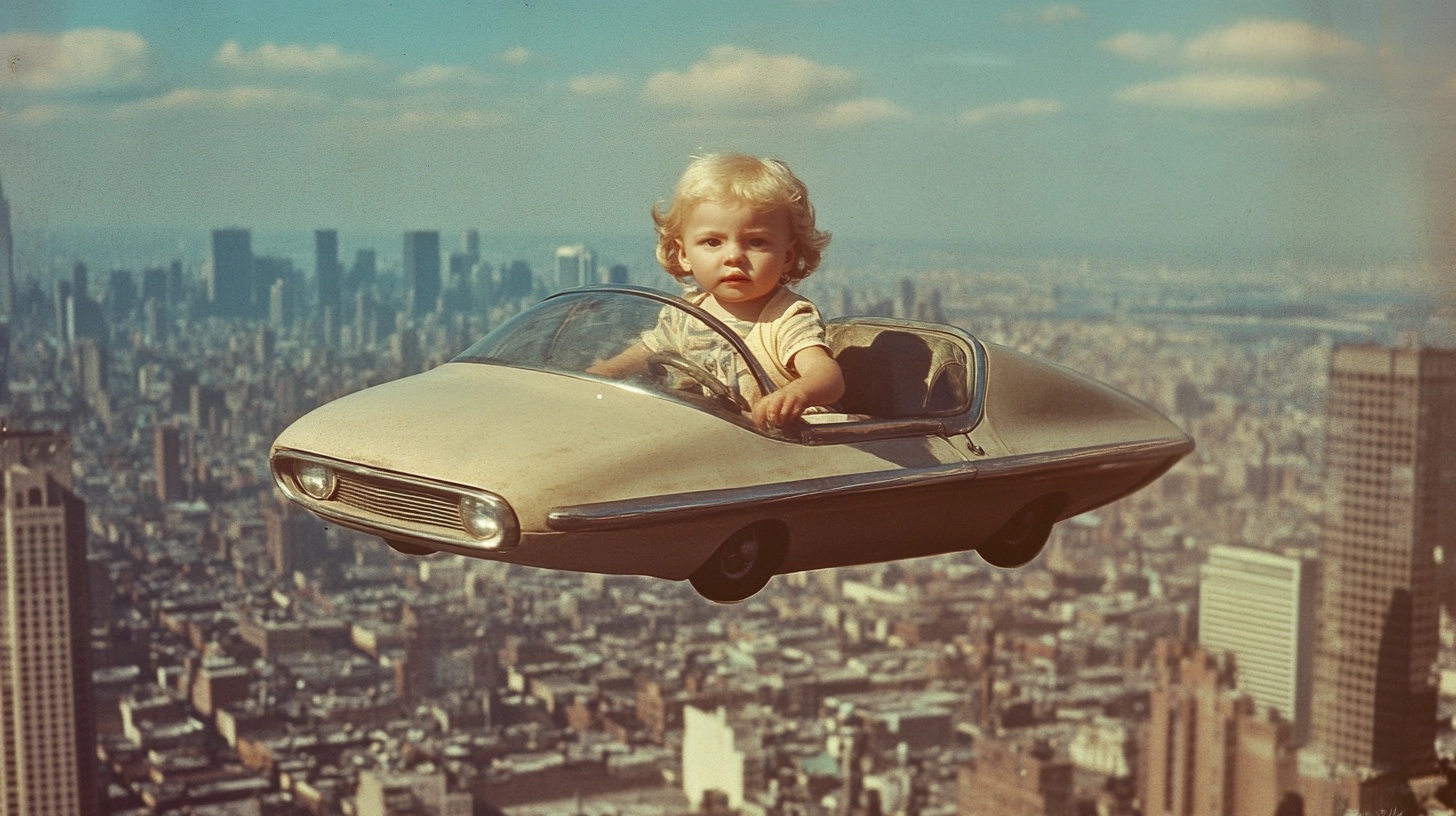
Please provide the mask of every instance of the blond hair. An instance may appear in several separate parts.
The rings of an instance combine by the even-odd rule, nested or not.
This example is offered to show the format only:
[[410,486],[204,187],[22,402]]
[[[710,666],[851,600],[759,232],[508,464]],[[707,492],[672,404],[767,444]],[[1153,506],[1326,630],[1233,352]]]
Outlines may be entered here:
[[791,247],[795,250],[792,265],[784,270],[783,281],[791,283],[804,279],[816,269],[832,235],[815,227],[815,213],[805,186],[782,161],[732,153],[715,153],[694,158],[678,182],[670,205],[664,213],[660,202],[651,209],[658,235],[656,257],[665,270],[678,279],[691,274],[683,269],[679,246],[688,212],[705,201],[735,202],[760,212],[784,209],[788,215]]

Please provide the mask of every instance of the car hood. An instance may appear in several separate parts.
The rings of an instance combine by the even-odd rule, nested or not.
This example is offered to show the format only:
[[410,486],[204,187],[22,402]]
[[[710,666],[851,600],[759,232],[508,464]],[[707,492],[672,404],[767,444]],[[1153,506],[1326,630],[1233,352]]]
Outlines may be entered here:
[[276,439],[273,450],[292,449],[382,469],[494,492],[510,501],[526,527],[535,526],[552,506],[669,494],[894,468],[896,464],[849,447],[812,448],[772,439],[692,407],[621,384],[506,366],[449,362],[430,371],[360,391],[321,406],[293,423]]

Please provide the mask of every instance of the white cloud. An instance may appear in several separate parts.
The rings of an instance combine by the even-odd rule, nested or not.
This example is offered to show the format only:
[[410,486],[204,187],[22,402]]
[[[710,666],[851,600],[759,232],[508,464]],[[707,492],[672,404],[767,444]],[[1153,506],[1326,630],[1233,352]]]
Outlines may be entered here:
[[1364,46],[1329,29],[1315,27],[1301,21],[1287,20],[1247,19],[1225,28],[1211,30],[1187,42],[1183,49],[1183,57],[1193,62],[1284,63],[1293,63],[1316,58],[1346,58],[1362,56],[1365,52]]
[[701,111],[729,106],[749,112],[792,109],[817,100],[852,83],[855,75],[848,69],[817,63],[798,55],[769,55],[733,45],[721,45],[713,48],[703,60],[690,67],[686,72],[664,71],[649,77],[643,92],[644,100],[664,106],[680,106]]
[[1102,50],[1127,58],[1142,61],[1154,61],[1169,55],[1176,49],[1176,39],[1169,33],[1151,34],[1135,31],[1129,31],[1104,40],[1097,46]]
[[11,88],[35,91],[72,91],[116,88],[139,83],[147,74],[148,43],[136,33],[106,29],[79,29],[57,34],[10,33],[0,34],[0,56],[5,64],[0,73],[0,89]]
[[467,85],[475,86],[489,84],[490,78],[466,66],[450,66],[437,64],[425,66],[403,74],[397,81],[398,85],[409,88],[425,88],[448,84]]
[[1028,98],[1013,102],[999,103],[970,109],[960,114],[958,119],[961,123],[969,125],[979,125],[1000,121],[1032,118],[1050,115],[1060,112],[1064,107],[1062,102],[1052,99]]
[[238,86],[225,89],[211,89],[191,87],[179,88],[162,95],[119,106],[114,112],[118,117],[156,111],[200,110],[229,111],[263,108],[305,109],[318,107],[324,103],[323,97],[316,93],[251,86]]
[[586,95],[599,95],[616,93],[623,87],[623,80],[621,76],[608,74],[593,74],[572,78],[568,84],[569,90],[575,93]]
[[1324,83],[1306,78],[1271,75],[1220,74],[1191,74],[1171,79],[1125,87],[1116,93],[1116,98],[1123,102],[1173,108],[1224,111],[1279,108],[1311,101],[1324,95],[1328,89]]
[[838,103],[831,106],[819,116],[819,124],[830,127],[850,127],[884,121],[909,119],[912,113],[887,99],[866,97]]
[[1015,25],[1028,22],[1042,25],[1053,26],[1071,22],[1077,22],[1085,19],[1086,15],[1081,6],[1071,3],[1056,3],[1028,11],[1013,10],[1003,14],[1003,21],[1008,24]]
[[212,62],[226,68],[248,73],[302,73],[317,74],[366,68],[375,64],[374,58],[368,55],[347,53],[332,44],[308,46],[298,44],[278,45],[267,41],[250,53],[235,41],[227,41],[214,56]]
[[518,46],[505,52],[501,55],[501,59],[506,62],[512,64],[522,64],[531,59],[532,55],[530,50],[522,46]]

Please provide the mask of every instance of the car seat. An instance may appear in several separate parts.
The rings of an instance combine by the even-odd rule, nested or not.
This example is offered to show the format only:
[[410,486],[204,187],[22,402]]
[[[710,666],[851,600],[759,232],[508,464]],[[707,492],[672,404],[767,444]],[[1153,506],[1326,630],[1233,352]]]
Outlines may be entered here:
[[843,372],[846,389],[839,406],[845,413],[866,415],[873,418],[892,419],[945,415],[964,411],[969,403],[966,355],[950,338],[881,325],[832,322],[827,325],[827,338],[832,352]]

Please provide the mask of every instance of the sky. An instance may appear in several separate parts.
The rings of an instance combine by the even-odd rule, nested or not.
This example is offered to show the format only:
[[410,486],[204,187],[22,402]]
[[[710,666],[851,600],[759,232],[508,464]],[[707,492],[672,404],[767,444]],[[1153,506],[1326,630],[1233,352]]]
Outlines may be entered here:
[[692,155],[729,149],[783,158],[807,182],[824,228],[855,238],[946,242],[1022,254],[1166,253],[1183,258],[1270,257],[1447,265],[1456,258],[1456,5],[1408,0],[1085,0],[1081,2],[780,0],[776,2],[460,2],[132,0],[8,0],[0,9],[0,179],[18,229],[124,228],[401,231],[477,227],[484,233],[647,234],[649,206],[665,197]]

